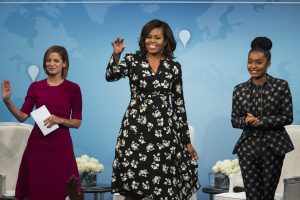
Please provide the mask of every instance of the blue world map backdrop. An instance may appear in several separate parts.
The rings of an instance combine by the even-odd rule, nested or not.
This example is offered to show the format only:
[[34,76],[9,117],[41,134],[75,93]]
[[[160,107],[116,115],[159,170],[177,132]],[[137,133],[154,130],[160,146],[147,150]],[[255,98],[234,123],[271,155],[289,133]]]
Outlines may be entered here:
[[[294,124],[300,124],[300,53],[300,3],[296,1],[277,1],[258,1],[223,1],[69,1],[0,1],[0,81],[10,79],[13,90],[12,100],[19,108],[22,104],[28,88],[32,82],[46,78],[42,65],[44,51],[50,46],[56,44],[67,47],[70,58],[70,68],[68,79],[80,85],[83,97],[83,117],[82,126],[77,130],[71,130],[76,156],[87,154],[96,158],[104,165],[105,171],[97,176],[101,182],[110,182],[114,149],[122,118],[130,97],[128,78],[112,84],[105,81],[105,69],[112,52],[111,42],[118,37],[124,38],[126,46],[125,52],[137,51],[139,37],[142,26],[151,19],[157,18],[168,22],[172,28],[177,41],[176,58],[182,65],[185,102],[189,122],[196,130],[194,145],[199,154],[199,177],[203,186],[208,185],[208,173],[213,165],[219,160],[236,158],[231,153],[234,145],[240,135],[241,130],[233,129],[230,121],[232,92],[235,85],[250,79],[246,68],[247,56],[252,39],[257,36],[267,36],[273,40],[272,57],[272,64],[268,71],[271,75],[288,81],[292,92],[294,108]],[[0,102],[0,121],[15,121],[1,100]],[[209,199],[208,195],[198,191],[198,199]],[[28,119],[26,123],[34,124],[32,119]],[[106,199],[112,199],[109,194]]]

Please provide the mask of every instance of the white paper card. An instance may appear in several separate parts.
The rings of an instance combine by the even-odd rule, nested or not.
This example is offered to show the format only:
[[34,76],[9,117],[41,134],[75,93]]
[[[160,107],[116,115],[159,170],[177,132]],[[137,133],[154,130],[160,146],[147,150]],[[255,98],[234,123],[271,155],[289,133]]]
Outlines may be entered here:
[[48,110],[45,105],[44,105],[31,112],[31,115],[41,130],[44,135],[46,135],[50,133],[58,128],[60,127],[56,124],[49,128],[46,126],[45,126],[43,121],[48,117],[52,115],[50,113]]

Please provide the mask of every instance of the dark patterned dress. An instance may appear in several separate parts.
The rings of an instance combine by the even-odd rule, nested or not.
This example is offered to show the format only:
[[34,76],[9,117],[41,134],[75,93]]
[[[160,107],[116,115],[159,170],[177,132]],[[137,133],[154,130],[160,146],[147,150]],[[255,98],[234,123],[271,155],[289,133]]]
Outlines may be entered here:
[[130,102],[123,118],[115,150],[115,158],[113,164],[112,184],[113,192],[125,193],[129,191],[157,200],[186,200],[199,189],[200,185],[198,178],[198,166],[196,161],[192,160],[185,144],[190,143],[186,114],[183,95],[181,72],[181,67],[179,63],[169,59],[162,60],[156,73],[154,73],[149,64],[148,60],[137,53],[128,53],[122,61],[117,65],[112,55],[106,70],[106,77],[107,81],[116,81],[127,76],[129,77],[131,96]]

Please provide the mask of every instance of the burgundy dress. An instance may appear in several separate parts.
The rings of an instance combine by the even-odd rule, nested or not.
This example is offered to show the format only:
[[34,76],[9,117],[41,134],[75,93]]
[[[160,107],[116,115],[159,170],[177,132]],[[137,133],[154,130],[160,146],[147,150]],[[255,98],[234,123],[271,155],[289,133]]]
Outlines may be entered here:
[[[37,125],[35,124],[28,141],[27,146],[24,152],[20,166],[16,188],[16,195],[17,200],[22,200],[28,198],[28,200],[64,200],[67,195],[66,192],[66,185],[68,180],[72,175],[79,176],[74,153],[70,132],[68,127],[61,126],[50,134],[44,136]],[[80,87],[76,84],[70,81],[66,80],[61,84],[57,86],[49,86],[46,79],[40,81],[32,83],[29,88],[23,105],[21,111],[29,115],[34,107],[38,108],[43,105],[47,107],[50,113],[62,118],[69,119],[69,118],[82,120],[82,101]]]

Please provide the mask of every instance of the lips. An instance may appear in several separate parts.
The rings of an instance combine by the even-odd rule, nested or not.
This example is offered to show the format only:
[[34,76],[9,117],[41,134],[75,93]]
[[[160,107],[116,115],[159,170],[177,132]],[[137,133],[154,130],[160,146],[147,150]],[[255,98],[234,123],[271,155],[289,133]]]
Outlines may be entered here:
[[155,45],[149,45],[149,49],[153,49],[152,50],[157,48],[157,46]]
[[253,75],[257,75],[261,72],[258,70],[250,70],[250,73]]
[[49,71],[53,71],[57,68],[48,68]]

